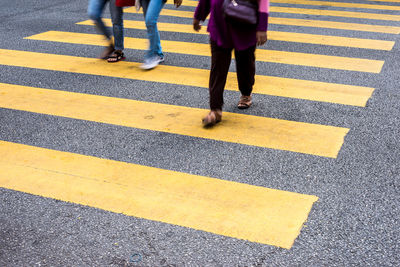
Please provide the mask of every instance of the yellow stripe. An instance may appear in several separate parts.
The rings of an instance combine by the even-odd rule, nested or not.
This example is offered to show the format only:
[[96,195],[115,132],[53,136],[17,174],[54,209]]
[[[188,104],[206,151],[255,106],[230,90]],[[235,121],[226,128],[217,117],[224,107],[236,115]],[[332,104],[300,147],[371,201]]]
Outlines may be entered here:
[[136,217],[178,225],[217,234],[290,249],[308,216],[314,202],[318,200],[317,196],[295,193],[178,172],[70,153],[0,141],[0,187],[84,205]]
[[380,2],[389,2],[396,3],[400,3],[400,0],[367,0],[365,1]]
[[[104,45],[103,37],[97,35],[80,33],[66,32],[51,31],[24,38],[27,39],[69,43],[95,45]],[[208,44],[191,43],[175,41],[161,41],[162,43],[163,51],[166,52],[204,56],[210,56],[210,49]],[[389,42],[376,40],[356,39],[354,40],[343,40],[343,42],[348,41],[350,45],[373,49],[391,50],[395,42]],[[146,50],[148,47],[148,41],[144,39],[125,37],[125,43],[124,41],[125,48],[142,50]],[[266,50],[257,50],[257,61],[264,61],[268,62],[270,51]],[[302,34],[295,34],[300,40],[304,39],[306,40],[307,36],[303,36]],[[329,42],[331,36],[326,36],[325,41]],[[190,49],[181,49],[183,48],[190,46]],[[377,43],[371,42],[368,41],[375,41]],[[346,39],[353,39],[351,38],[343,38]],[[336,43],[338,40],[334,40]]]
[[343,140],[349,129],[344,128],[289,121],[224,112],[224,121],[219,126],[212,130],[201,127],[200,119],[208,112],[202,109],[176,106],[100,96],[37,88],[12,85],[0,84],[0,107],[58,116],[150,130],[241,144],[290,151],[335,158],[343,144]]
[[[393,10],[395,11],[400,10],[400,6],[382,5],[363,4],[355,3],[332,2],[326,1],[320,1],[294,0],[271,0],[270,3],[279,3],[290,4],[305,5],[309,5],[337,7],[354,8],[368,9],[385,10]],[[198,7],[197,6],[198,2],[196,1],[184,0],[182,4],[182,6]]]
[[[169,66],[159,66],[150,72],[141,71],[138,67],[140,63],[126,62],[120,62],[117,64],[108,64],[102,61],[95,59],[20,51],[12,50],[4,50],[0,49],[0,64],[14,66],[78,73],[115,77],[156,82],[175,84],[208,88],[209,71],[201,69],[188,68]],[[369,87],[356,86],[312,81],[284,78],[268,76],[256,75],[256,82],[254,86],[254,93],[296,98],[317,101],[327,102],[359,106],[364,106],[373,93],[374,89]],[[238,90],[237,81],[235,73],[229,73],[225,90]],[[186,46],[181,49],[191,49]]]
[[345,17],[354,18],[358,18],[374,20],[396,21],[400,21],[400,15],[392,15],[382,14],[370,13],[358,12],[342,11],[328,10],[312,9],[298,8],[284,7],[270,6],[270,12],[282,13],[297,14],[313,15],[322,16]]
[[[378,20],[400,21],[400,15],[392,15],[371,13],[344,11],[327,10],[313,9],[300,8],[286,7],[270,6],[270,12],[282,13],[299,14],[306,14],[313,15],[328,16],[347,17],[358,18]],[[197,7],[197,1],[189,1],[185,0],[182,5],[186,6]],[[309,1],[314,2],[314,5],[321,5],[315,3],[317,1]],[[323,5],[330,2],[323,2],[322,1]],[[337,3],[336,1],[332,3]],[[369,6],[374,6],[373,4]]]
[[[400,6],[382,5],[363,4],[355,3],[332,2],[326,1],[318,1],[298,0],[271,0],[270,3],[277,3],[292,4],[305,5],[328,6],[335,7],[358,8],[367,9],[386,10],[400,10]],[[182,6],[184,6],[197,7],[198,3],[198,1],[185,0],[182,2]],[[271,9],[269,10],[273,12]],[[369,0],[372,1],[374,0]],[[383,1],[385,0],[380,0]]]
[[282,3],[289,4],[310,5],[324,6],[335,7],[356,8],[366,9],[385,10],[392,10],[396,11],[400,10],[400,6],[382,5],[363,4],[355,3],[332,2],[326,1],[317,1],[297,0],[271,0],[271,3]]
[[[336,36],[320,35],[299,33],[289,32],[280,32],[268,31],[268,36],[269,40],[273,40],[282,41],[304,43],[324,45],[338,46],[358,48],[369,49],[384,50],[389,51],[394,47],[395,42],[391,41],[378,40],[343,37]],[[266,53],[270,53],[270,51],[266,50]]]
[[310,27],[327,28],[334,29],[338,29],[356,31],[374,32],[381,33],[400,34],[400,27],[387,26],[375,25],[363,24],[351,23],[335,22],[331,21],[309,20],[296,19],[282,18],[277,18],[271,17],[269,20],[270,23],[275,24],[288,25]]
[[[354,38],[334,36],[309,34],[289,32],[268,31],[268,39],[272,40],[305,43],[336,46],[351,47],[369,49],[386,50],[390,51],[393,47],[395,42],[390,41],[367,39]],[[159,23],[158,25],[160,31],[173,31],[193,34],[197,34],[192,28],[190,25],[165,23]],[[266,61],[270,62],[272,58],[276,59],[278,55],[272,55],[279,52],[272,50],[262,50],[258,50],[258,61]],[[142,29],[146,29],[145,23],[141,21],[124,20],[124,28]],[[78,23],[82,25],[94,25],[90,20]],[[198,34],[208,34],[205,26]],[[111,26],[111,20],[105,19],[107,26]],[[309,54],[306,54],[305,58],[310,59]],[[265,55],[260,57],[260,53]],[[192,52],[196,54],[196,51]],[[298,56],[298,53],[294,54]]]
[[[289,25],[294,26],[314,27],[319,28],[324,28],[339,29],[357,31],[376,32],[381,33],[400,34],[400,27],[389,26],[379,25],[374,25],[353,23],[349,23],[329,21],[299,19],[287,18],[273,17],[269,16],[269,24]],[[166,16],[170,16],[188,18],[193,18],[194,12],[190,11],[184,11],[167,9],[163,9],[160,15]],[[136,13],[136,10],[132,8],[128,8],[123,11],[126,13]],[[269,31],[269,36],[271,40],[271,36],[271,31]],[[395,43],[393,42],[387,42],[390,43]]]
[[[384,61],[367,59],[353,58],[334,56],[320,55],[304,53],[280,51],[274,50],[259,49],[257,52],[257,60],[262,61],[275,63],[297,65],[344,70],[376,73],[380,73],[384,63]],[[166,23],[158,23],[158,27],[159,31],[176,32],[198,34],[208,34],[204,26],[199,33],[193,32],[191,25]],[[141,21],[124,20],[124,28],[139,29],[145,29],[145,23]],[[297,36],[303,40],[301,41],[307,42],[307,38],[301,34],[292,33],[293,41],[295,41]],[[94,25],[91,20],[76,23],[80,25]],[[107,26],[111,26],[111,22],[110,18],[105,20]],[[325,42],[332,42],[332,39],[327,38]]]

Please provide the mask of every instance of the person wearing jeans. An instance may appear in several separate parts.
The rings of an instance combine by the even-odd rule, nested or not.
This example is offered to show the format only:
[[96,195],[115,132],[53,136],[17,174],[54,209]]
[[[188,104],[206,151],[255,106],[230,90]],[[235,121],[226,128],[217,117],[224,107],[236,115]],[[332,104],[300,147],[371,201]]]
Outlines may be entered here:
[[[144,63],[140,66],[142,69],[149,70],[154,68],[160,63],[164,61],[164,55],[162,51],[158,29],[157,24],[160,12],[165,4],[166,0],[140,0],[143,9],[149,42],[149,48],[145,56]],[[173,0],[176,7],[180,6],[183,0]]]
[[[88,15],[94,22],[98,30],[105,36],[109,43],[108,47],[104,51],[101,55],[100,58],[109,60],[107,62],[116,62],[124,59],[123,48],[124,50],[124,40],[123,17],[123,11],[122,7],[117,7],[115,4],[115,0],[89,0],[88,11]],[[114,44],[109,31],[105,25],[102,19],[102,14],[105,6],[108,2],[109,5],[113,27]]]
[[234,50],[236,63],[238,85],[241,96],[237,106],[240,110],[248,108],[252,105],[252,97],[251,95],[254,83],[255,73],[255,52],[256,46],[264,44],[267,40],[267,33],[269,10],[269,0],[257,0],[258,4],[257,15],[257,25],[251,25],[235,24],[225,19],[223,9],[224,0],[199,0],[194,16],[193,25],[195,31],[199,31],[201,27],[200,21],[204,21],[210,13],[210,16],[207,30],[210,34],[211,54],[211,67],[209,83],[210,105],[210,111],[207,116],[203,118],[203,125],[207,127],[212,126],[221,121],[222,117],[223,95],[225,85],[231,61],[231,56],[232,50]]

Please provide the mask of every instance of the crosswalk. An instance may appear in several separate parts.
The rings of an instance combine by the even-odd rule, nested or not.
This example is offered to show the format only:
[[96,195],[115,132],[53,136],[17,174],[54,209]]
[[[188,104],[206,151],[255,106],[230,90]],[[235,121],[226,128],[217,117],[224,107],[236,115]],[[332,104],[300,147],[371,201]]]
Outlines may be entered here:
[[[317,196],[278,190],[168,170],[8,142],[0,140],[0,187],[89,206],[124,214],[191,228],[226,236],[290,249],[301,230],[314,203],[318,200]],[[202,128],[199,119],[208,111],[200,108],[88,94],[11,84],[4,80],[0,80],[0,108],[133,128],[233,144],[257,147],[271,152],[279,150],[327,158],[333,161],[337,158],[351,128],[224,112],[224,119],[219,126],[212,129]],[[380,25],[375,21],[400,21],[400,15],[369,13],[377,10],[400,11],[400,6],[382,4],[295,0],[272,0],[270,24],[309,28],[335,29],[354,33],[351,37],[312,34],[293,31],[268,31],[270,40],[306,45],[310,44],[331,47],[377,51],[378,56],[393,49],[395,41],[357,37],[358,32],[377,33],[391,35],[400,34],[400,27],[393,25]],[[161,65],[149,72],[144,72],[138,68],[139,62],[125,61],[112,64],[93,58],[47,53],[5,49],[0,49],[0,65],[24,68],[52,71],[56,77],[58,73],[69,73],[152,82],[198,88],[208,88],[208,69],[168,65]],[[376,89],[367,84],[363,86],[345,83],[331,83],[320,81],[289,78],[283,73],[279,77],[257,74],[253,94],[332,104],[332,105],[364,108]],[[280,64],[295,68],[299,66],[330,70],[339,70],[349,74],[357,72],[375,75],[381,73],[384,66],[384,58],[361,58],[319,53],[306,53],[262,48],[257,50],[257,61],[263,64]],[[102,35],[80,32],[85,27],[94,27],[90,20],[77,22],[75,32],[49,30],[23,37],[24,39],[56,44],[104,46]],[[179,54],[198,58],[210,56],[209,44],[175,40],[163,40],[162,47],[169,58]],[[159,31],[195,36],[207,34],[204,26],[200,33],[193,32],[191,24],[159,22]],[[171,17],[192,18],[196,1],[184,0],[183,5],[192,11],[173,10],[169,4],[160,15],[167,20]],[[312,19],[285,18],[284,14],[298,14],[363,19],[363,23],[343,22],[318,18]],[[133,8],[126,8],[125,13],[136,18],[125,17],[124,28],[142,31],[146,28],[143,20],[138,19]],[[147,39],[127,36],[124,41],[126,49],[147,50]],[[229,72],[225,90],[237,91],[236,74]],[[347,9],[343,10],[316,10],[308,6],[322,6]],[[274,4],[287,4],[291,7],[281,7]],[[112,21],[105,19],[108,26]]]

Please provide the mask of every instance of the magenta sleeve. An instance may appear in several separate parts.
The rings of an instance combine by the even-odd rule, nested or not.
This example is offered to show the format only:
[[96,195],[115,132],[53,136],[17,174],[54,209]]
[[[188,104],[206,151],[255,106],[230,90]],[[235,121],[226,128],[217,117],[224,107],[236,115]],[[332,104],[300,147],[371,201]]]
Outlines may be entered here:
[[260,12],[258,12],[258,20],[257,31],[267,31],[268,25],[268,17],[269,17],[268,13]]
[[194,18],[200,21],[205,21],[210,12],[210,8],[211,4],[210,1],[212,0],[199,0],[199,2],[196,9],[194,14]]

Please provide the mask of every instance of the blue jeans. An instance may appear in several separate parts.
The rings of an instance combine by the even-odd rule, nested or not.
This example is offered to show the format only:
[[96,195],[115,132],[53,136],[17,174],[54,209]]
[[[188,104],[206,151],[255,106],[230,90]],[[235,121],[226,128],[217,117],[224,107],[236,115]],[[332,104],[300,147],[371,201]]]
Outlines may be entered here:
[[163,0],[141,0],[141,4],[143,9],[149,42],[149,49],[146,54],[145,59],[149,59],[157,56],[164,57],[161,46],[160,42],[160,38],[157,25],[158,18],[161,11],[165,3]]
[[99,31],[109,40],[111,40],[111,36],[102,19],[102,14],[104,9],[107,2],[109,2],[111,16],[113,27],[113,31],[115,46],[115,50],[124,50],[124,43],[123,20],[123,11],[122,7],[117,7],[115,4],[115,0],[90,0],[88,7],[88,13],[89,17],[93,20]]

